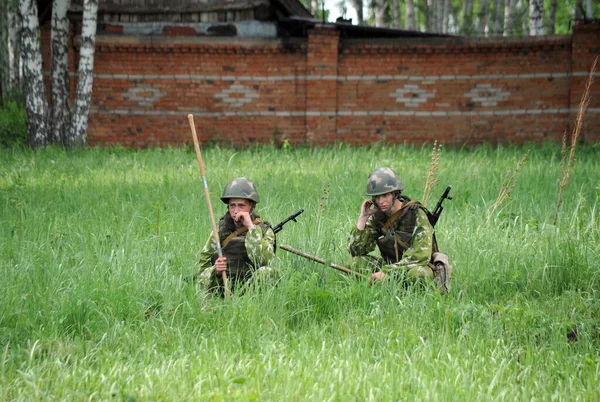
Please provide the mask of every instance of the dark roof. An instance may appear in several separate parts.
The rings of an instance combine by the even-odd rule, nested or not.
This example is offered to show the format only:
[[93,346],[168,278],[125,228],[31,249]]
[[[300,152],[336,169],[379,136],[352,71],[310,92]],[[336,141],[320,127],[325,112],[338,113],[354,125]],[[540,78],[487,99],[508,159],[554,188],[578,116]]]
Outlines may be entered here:
[[[150,14],[159,13],[163,14],[176,13],[190,13],[219,11],[240,10],[256,8],[262,6],[272,6],[283,11],[286,16],[290,16],[313,17],[299,0],[99,0],[98,10],[100,13],[145,14]],[[72,12],[82,12],[83,0],[73,0],[70,10]]]
[[355,25],[345,22],[339,22],[331,23],[312,18],[308,18],[296,16],[292,16],[281,22],[286,26],[288,32],[294,32],[295,36],[299,35],[303,36],[303,33],[317,25],[323,25],[334,26],[340,33],[340,38],[388,38],[411,37],[454,37],[453,35],[415,31],[411,31],[399,29],[375,27],[360,25]]

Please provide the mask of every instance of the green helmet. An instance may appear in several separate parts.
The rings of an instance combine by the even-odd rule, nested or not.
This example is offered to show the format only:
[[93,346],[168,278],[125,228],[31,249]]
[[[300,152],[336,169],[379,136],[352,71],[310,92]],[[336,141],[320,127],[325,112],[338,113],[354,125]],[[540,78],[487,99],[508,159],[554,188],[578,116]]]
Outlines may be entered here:
[[253,182],[243,177],[233,178],[227,185],[226,184],[221,200],[228,205],[230,197],[231,198],[247,199],[255,203],[259,203],[259,198],[258,193],[256,187]]
[[398,176],[394,170],[390,168],[376,168],[369,176],[366,191],[367,196],[375,196],[384,194],[395,191],[402,191],[404,188],[404,184],[399,180]]

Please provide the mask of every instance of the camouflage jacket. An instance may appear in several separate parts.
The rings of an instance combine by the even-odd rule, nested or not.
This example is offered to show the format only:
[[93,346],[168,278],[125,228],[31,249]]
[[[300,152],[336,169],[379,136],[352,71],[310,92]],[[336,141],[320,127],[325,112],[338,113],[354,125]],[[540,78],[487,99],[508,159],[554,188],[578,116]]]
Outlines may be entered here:
[[[249,269],[257,268],[268,265],[275,255],[274,251],[275,235],[269,225],[261,223],[257,224],[251,229],[233,238],[229,243],[243,242],[244,250],[247,255],[247,260],[251,262]],[[209,278],[215,275],[213,263],[217,250],[212,231],[210,236],[207,240],[200,254],[199,269],[201,277]],[[219,225],[219,238],[223,241],[229,233],[234,232],[231,230],[232,220],[228,213],[221,218]],[[252,220],[256,219],[259,215],[252,213]],[[223,249],[224,256],[227,256],[225,247]]]
[[[415,224],[410,237],[407,242],[408,247],[404,252],[399,261],[393,262],[389,265],[382,267],[382,271],[392,271],[402,269],[409,269],[420,267],[426,267],[430,260],[433,250],[433,235],[434,231],[428,219],[426,214],[421,208],[417,208]],[[385,221],[378,219],[373,214],[368,220],[364,230],[359,230],[355,225],[350,234],[349,250],[352,256],[365,256],[374,250],[378,242],[385,234],[383,228]],[[402,225],[402,218],[398,218],[393,225],[395,229]]]

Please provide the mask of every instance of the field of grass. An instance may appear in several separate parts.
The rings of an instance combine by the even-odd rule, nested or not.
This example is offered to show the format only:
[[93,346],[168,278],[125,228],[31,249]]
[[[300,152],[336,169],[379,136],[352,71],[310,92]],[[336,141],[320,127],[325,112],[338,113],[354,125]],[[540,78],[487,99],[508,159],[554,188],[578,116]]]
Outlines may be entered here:
[[[600,146],[578,146],[558,219],[554,225],[561,168],[561,146],[548,144],[517,147],[443,149],[439,161],[439,182],[428,202],[431,209],[447,184],[454,186],[436,230],[441,248],[449,254],[456,270],[451,293],[442,297],[435,290],[405,288],[389,283],[373,286],[279,249],[277,264],[285,275],[276,287],[255,290],[223,300],[206,295],[193,281],[199,251],[211,230],[196,158],[191,149],[129,151],[122,149],[50,150],[0,150],[0,400],[173,400],[228,401],[568,400],[594,401],[600,399],[600,298]],[[407,196],[422,198],[432,148],[374,146],[367,148],[334,147],[319,149],[262,147],[244,150],[213,147],[202,150],[212,201],[218,217],[226,211],[219,198],[228,179],[243,175],[256,182],[262,200],[257,206],[263,218],[275,224],[302,207],[306,211],[278,235],[278,241],[342,265],[348,259],[347,236],[358,215],[369,171],[382,166],[395,167],[405,184]],[[530,153],[510,184],[511,196],[493,210],[500,190],[528,149]]]

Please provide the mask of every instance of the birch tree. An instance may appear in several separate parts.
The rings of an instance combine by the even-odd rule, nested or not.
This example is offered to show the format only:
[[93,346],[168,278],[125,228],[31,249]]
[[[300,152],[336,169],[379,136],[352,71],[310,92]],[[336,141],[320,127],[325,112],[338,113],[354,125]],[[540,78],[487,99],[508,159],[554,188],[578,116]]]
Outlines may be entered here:
[[384,27],[385,25],[386,0],[372,0],[372,4],[374,15],[375,26],[378,27]]
[[529,33],[531,36],[544,35],[543,18],[543,13],[544,7],[543,0],[529,0]]
[[478,24],[477,33],[482,36],[485,35],[488,28],[488,22],[489,4],[489,0],[480,0],[480,4],[478,12]]
[[463,34],[468,35],[472,33],[473,27],[473,14],[474,0],[464,0],[463,4],[462,15],[462,23],[461,30]]
[[555,34],[556,14],[557,4],[557,0],[551,0],[550,3],[550,7],[548,17],[548,34]]
[[508,36],[512,35],[514,31],[515,15],[517,4],[517,0],[506,0],[507,2],[504,12],[505,12],[504,19],[504,26],[503,35]]
[[401,28],[400,4],[400,0],[392,0],[391,4],[392,12],[392,26],[397,29]]
[[67,16],[67,12],[70,6],[70,0],[54,0],[52,14],[51,49],[52,117],[51,142],[65,143],[68,128],[71,120],[70,111],[69,93],[70,85],[68,63],[68,45],[69,23]]
[[415,30],[416,25],[415,22],[415,10],[413,0],[406,0],[405,5],[406,9],[405,16],[405,29],[408,30]]
[[81,37],[81,43],[79,64],[77,88],[72,120],[70,128],[66,140],[66,144],[70,146],[85,145],[87,138],[88,119],[92,92],[94,56],[96,35],[98,0],[84,0],[83,11],[83,19]]
[[12,97],[23,93],[22,83],[21,42],[20,38],[21,26],[21,19],[17,4],[17,0],[0,0],[0,88],[2,95]]
[[593,18],[593,11],[592,0],[586,0],[586,7],[585,18],[589,20],[592,20]]
[[364,23],[363,4],[363,0],[349,0],[351,5],[355,10],[357,15],[357,25],[363,25]]
[[575,11],[575,19],[580,19],[584,18],[583,4],[583,0],[576,0]]
[[50,128],[48,122],[48,110],[45,86],[43,81],[42,68],[42,58],[40,40],[40,30],[38,16],[37,4],[35,0],[20,0],[19,5],[19,11],[22,22],[22,32],[21,36],[22,46],[23,70],[25,90],[25,106],[27,118],[27,128],[30,145],[34,148],[45,147],[49,142]]
[[502,35],[504,27],[504,20],[503,22],[504,16],[505,0],[495,0],[494,20],[494,24],[493,33],[496,35]]

